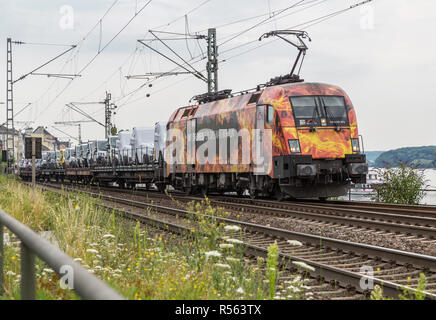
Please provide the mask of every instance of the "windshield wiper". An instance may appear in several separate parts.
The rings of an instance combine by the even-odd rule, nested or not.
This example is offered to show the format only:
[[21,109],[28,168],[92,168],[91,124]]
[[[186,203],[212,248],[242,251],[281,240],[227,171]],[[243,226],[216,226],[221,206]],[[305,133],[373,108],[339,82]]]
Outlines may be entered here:
[[317,112],[317,108],[315,105],[314,110],[312,114],[312,120],[311,125],[309,131],[311,132],[315,132],[317,130],[317,126],[313,124],[316,122],[314,121],[318,118],[316,118]]
[[[326,115],[329,122],[330,123],[334,122],[333,121],[333,117],[334,118],[330,111],[328,106],[324,106],[325,112],[326,110]],[[338,123],[334,123],[335,127],[336,127],[335,130],[339,132],[343,129],[341,127]]]

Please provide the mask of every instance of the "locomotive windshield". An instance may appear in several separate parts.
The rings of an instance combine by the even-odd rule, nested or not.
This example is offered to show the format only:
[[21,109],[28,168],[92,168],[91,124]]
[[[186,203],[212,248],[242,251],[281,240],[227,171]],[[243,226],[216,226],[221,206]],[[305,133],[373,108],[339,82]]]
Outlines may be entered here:
[[321,126],[338,125],[348,125],[348,120],[344,97],[340,96],[301,96],[290,98],[291,103],[295,120],[296,126],[316,126],[323,125]]

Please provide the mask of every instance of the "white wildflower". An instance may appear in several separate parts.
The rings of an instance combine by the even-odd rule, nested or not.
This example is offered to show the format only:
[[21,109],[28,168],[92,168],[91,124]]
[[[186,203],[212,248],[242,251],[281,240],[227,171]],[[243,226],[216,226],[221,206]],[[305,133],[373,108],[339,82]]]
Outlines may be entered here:
[[226,225],[228,226],[224,226],[224,230],[227,231],[232,231],[236,232],[242,229],[238,226],[234,225]]
[[219,268],[225,269],[229,269],[231,268],[230,265],[226,264],[217,263],[213,265]]
[[11,276],[17,275],[16,274],[16,273],[11,271],[9,271],[5,274]]
[[220,257],[221,255],[218,251],[214,250],[214,251],[205,252],[206,259],[208,259],[210,257]]
[[309,265],[304,262],[298,261],[293,261],[292,263],[295,265],[308,271],[315,271],[315,268]]
[[118,269],[114,269],[113,271],[117,273],[122,273],[122,270]]
[[227,257],[226,260],[230,262],[239,262],[240,260],[241,259],[231,257]]
[[229,238],[231,239],[226,239],[226,241],[232,243],[237,244],[241,244],[244,242],[238,239]]
[[96,265],[98,266],[94,266],[94,269],[97,270],[101,270],[102,268],[103,267]]
[[111,234],[107,234],[103,235],[103,237],[104,239],[109,238],[115,238],[115,236]]
[[287,243],[293,246],[301,246],[304,245],[300,242],[296,240],[287,240]]
[[219,244],[219,247],[224,249],[225,248],[233,248],[234,247],[233,244],[229,243],[227,244]]
[[98,251],[95,249],[87,249],[86,251],[90,253],[96,253],[97,255]]
[[236,291],[237,293],[242,294],[244,293],[244,289],[243,291],[242,287],[239,287]]
[[80,258],[74,258],[74,261],[78,262],[82,262],[83,260]]
[[54,272],[53,269],[49,268],[45,268],[42,270],[48,273],[53,273]]

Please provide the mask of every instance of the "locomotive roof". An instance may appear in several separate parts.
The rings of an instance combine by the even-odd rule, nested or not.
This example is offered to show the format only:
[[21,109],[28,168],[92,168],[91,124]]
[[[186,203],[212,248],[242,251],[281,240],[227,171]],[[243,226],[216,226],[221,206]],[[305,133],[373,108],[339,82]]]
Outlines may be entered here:
[[[242,91],[241,94],[235,95],[228,98],[222,99],[200,104],[195,104],[178,108],[172,114],[168,122],[185,117],[185,116],[189,118],[196,115],[198,109],[208,109],[207,114],[212,114],[215,106],[229,106],[240,108],[248,106],[252,104],[261,103],[267,103],[265,96],[269,96],[274,93],[279,93],[278,90],[285,90],[286,94],[290,96],[315,95],[339,95],[344,96],[347,101],[349,101],[348,97],[340,86],[317,82],[296,82],[265,87],[260,90],[254,91]],[[217,110],[215,112],[220,112],[224,111],[220,107],[221,111]]]

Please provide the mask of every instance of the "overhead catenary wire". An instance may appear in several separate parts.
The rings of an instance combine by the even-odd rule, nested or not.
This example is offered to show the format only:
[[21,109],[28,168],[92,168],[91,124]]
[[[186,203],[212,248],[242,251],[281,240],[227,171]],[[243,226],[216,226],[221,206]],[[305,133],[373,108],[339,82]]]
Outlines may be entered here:
[[[98,21],[97,24],[92,27],[87,33],[75,46],[75,50],[71,51],[71,55],[64,64],[59,72],[60,74],[65,69],[69,62],[73,61],[77,57],[79,50],[80,52],[80,47],[87,38],[98,25]],[[34,105],[38,103],[53,87],[57,82],[60,79],[56,77],[44,92],[35,100],[30,104]],[[33,45],[57,46],[70,46],[63,44],[46,43],[36,42],[25,42],[26,44]],[[99,20],[99,21],[105,18],[106,16],[119,1],[120,0],[115,0]],[[34,120],[38,119],[34,116]]]
[[[291,6],[286,7],[276,11],[275,12],[274,16],[276,16],[294,7],[294,8],[299,6],[312,4],[311,5],[299,10],[293,12],[286,15],[287,16],[305,10],[320,4],[328,0],[314,0],[304,3],[302,2],[306,0],[300,0],[299,2],[295,3]],[[160,79],[162,77],[156,77],[156,78],[146,82],[142,85],[136,89],[128,93],[123,97],[118,98],[116,101],[120,100],[127,96],[133,94],[141,89],[151,82],[153,82]],[[257,37],[256,39],[244,44],[238,45],[229,49],[220,52],[221,55],[225,53],[239,48],[240,47],[245,46],[249,44],[257,42]],[[193,65],[205,59],[203,52],[195,57],[189,61]],[[185,34],[175,32],[163,31],[153,31],[158,32],[175,35],[183,35]],[[268,22],[265,18],[264,20],[249,28],[251,30],[258,26]],[[176,67],[168,72],[170,73],[176,71],[180,68]],[[193,62],[190,61],[197,59],[197,58],[201,58]],[[244,33],[238,33],[237,37],[238,36]],[[232,35],[233,38],[236,38],[236,36]],[[317,3],[313,3],[317,1]],[[162,74],[165,75],[165,73]]]
[[[148,5],[153,1],[151,0],[150,0],[142,6],[139,11],[135,13],[119,31],[102,47],[100,51],[91,58],[81,69],[77,74],[82,74],[95,60],[121,33]],[[40,114],[41,115],[66,91],[69,86],[73,83],[74,79],[72,79],[55,97],[55,98],[50,101],[45,108]],[[114,4],[110,7],[112,8],[118,1],[118,0],[113,3]],[[99,22],[95,25],[98,26]],[[87,36],[90,34],[88,32]]]
[[[156,26],[152,28],[155,32],[158,32],[162,33],[166,31],[161,30],[157,30],[166,27],[167,27],[172,24],[188,15],[197,10],[212,0],[207,0],[200,3],[200,4],[196,6],[177,18],[172,20],[169,22],[162,25]],[[131,58],[132,60],[132,53],[125,61],[110,74],[108,78],[105,79],[105,80],[89,93],[85,96],[78,100],[82,100],[87,98],[93,94],[111,79],[117,74],[118,74],[120,67],[123,67]],[[97,23],[92,30],[95,29],[98,24],[99,23]],[[202,52],[201,56],[204,56],[204,53]],[[178,33],[179,35],[183,35],[184,34]],[[201,47],[200,46],[200,51],[202,51]],[[136,8],[134,12],[137,12]],[[136,52],[136,48],[135,50],[134,54]],[[166,33],[170,33],[172,32],[168,32]],[[197,41],[198,43],[198,38]]]
[[[328,20],[355,8],[371,2],[375,0],[365,0],[367,1],[362,1],[349,6],[349,7],[339,10],[333,12],[319,17],[314,19],[309,20],[287,28],[287,29],[291,29],[303,27],[303,29],[306,29],[324,21]],[[241,53],[236,54],[230,57],[220,60],[220,64],[226,62],[229,60],[245,54],[252,51],[270,44],[273,42],[277,41],[277,39],[273,39],[257,46],[249,49]],[[127,94],[127,95],[118,99],[117,102],[136,93],[143,88],[148,84],[156,80],[157,79],[153,79],[153,80],[146,82]],[[221,53],[227,52],[246,45],[258,42],[258,39],[256,39],[243,44],[237,45],[235,48],[228,49]],[[144,98],[142,97],[131,101],[131,96],[128,100],[120,104],[119,105],[119,109],[123,106],[133,103]],[[167,89],[173,85],[174,85],[189,78],[190,77],[184,77],[186,78],[177,81],[171,85],[166,86],[165,89]],[[202,59],[190,63],[193,64],[200,62]],[[154,95],[159,91],[157,91],[150,93]],[[174,71],[178,69],[177,67],[170,71]]]

